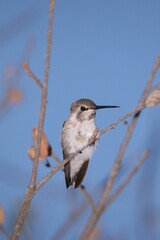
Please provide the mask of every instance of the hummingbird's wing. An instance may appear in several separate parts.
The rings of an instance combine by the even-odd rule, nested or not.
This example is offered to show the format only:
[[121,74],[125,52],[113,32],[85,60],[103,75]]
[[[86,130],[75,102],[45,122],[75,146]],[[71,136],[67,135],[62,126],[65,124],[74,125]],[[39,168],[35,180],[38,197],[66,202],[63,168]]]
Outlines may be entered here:
[[89,164],[89,160],[86,160],[82,165],[78,173],[76,174],[74,184],[74,188],[75,188],[79,187],[82,182],[84,178]]
[[[70,162],[69,162],[64,165],[64,169],[65,177],[66,187],[69,188],[69,186],[73,185],[74,189],[75,188],[79,187],[83,180],[85,176],[86,172],[88,168],[89,162],[89,160],[86,160],[82,165],[79,171],[77,172],[73,178],[71,178],[71,175]],[[68,157],[63,151],[63,153],[64,159]]]
[[64,165],[64,170],[65,176],[66,186],[67,188],[72,185],[72,183],[70,175],[70,164],[68,161],[68,163]]
[[[65,158],[69,157],[70,153],[69,152],[69,148],[65,147],[64,128],[67,123],[67,121],[64,121],[62,129],[61,140],[62,151],[63,155],[63,159],[67,159]],[[70,174],[70,162],[69,162],[65,164],[64,167],[65,179],[67,189],[70,185],[72,185]]]
[[[72,185],[72,183],[70,175],[70,161],[64,165],[64,169],[65,177],[66,186],[67,188]],[[68,156],[69,158],[69,154],[66,148],[66,150],[63,149],[63,157],[65,160]]]

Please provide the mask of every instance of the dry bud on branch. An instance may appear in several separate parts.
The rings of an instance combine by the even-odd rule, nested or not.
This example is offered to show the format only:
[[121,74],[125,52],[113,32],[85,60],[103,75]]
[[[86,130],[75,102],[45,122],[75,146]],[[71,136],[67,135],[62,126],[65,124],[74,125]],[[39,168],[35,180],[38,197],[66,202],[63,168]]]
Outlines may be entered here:
[[8,92],[8,93],[7,97],[9,102],[14,104],[17,103],[21,102],[23,96],[21,91],[19,89],[13,88],[15,89],[10,89]]
[[[42,132],[42,136],[40,149],[39,160],[43,160],[47,158],[49,156],[51,156],[52,149],[44,132]],[[34,146],[31,146],[28,150],[28,154],[31,160],[34,160],[35,158],[35,152],[37,144],[36,142],[38,133],[38,127],[34,127],[32,131],[32,135],[34,144]]]
[[156,90],[154,91],[150,94],[146,100],[145,104],[146,104],[147,107],[153,107],[160,103],[160,90]]
[[3,207],[0,206],[0,225],[3,225],[4,224],[5,216],[4,210]]
[[36,147],[32,146],[30,147],[29,147],[28,151],[28,155],[31,160],[34,160],[35,158],[35,148]]

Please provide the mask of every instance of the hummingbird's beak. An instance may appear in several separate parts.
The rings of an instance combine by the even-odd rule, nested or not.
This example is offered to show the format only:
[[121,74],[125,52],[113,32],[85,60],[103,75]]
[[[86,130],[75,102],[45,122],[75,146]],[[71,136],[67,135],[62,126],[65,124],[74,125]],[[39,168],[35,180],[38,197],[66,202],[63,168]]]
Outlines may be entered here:
[[106,108],[119,108],[119,106],[105,105],[107,106],[96,106],[95,110],[96,108],[96,110]]

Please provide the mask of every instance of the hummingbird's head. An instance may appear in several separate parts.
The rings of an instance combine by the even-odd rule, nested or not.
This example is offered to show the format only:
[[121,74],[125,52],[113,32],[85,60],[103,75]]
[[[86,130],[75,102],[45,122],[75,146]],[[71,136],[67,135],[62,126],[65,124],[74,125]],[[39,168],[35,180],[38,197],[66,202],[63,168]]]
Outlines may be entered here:
[[71,105],[71,107],[70,112],[71,110],[71,114],[76,114],[76,116],[77,120],[82,121],[80,122],[87,120],[93,119],[94,118],[96,114],[96,110],[104,108],[116,108],[120,106],[109,106],[111,105],[107,106],[106,105],[104,106],[97,106],[92,100],[88,99],[80,99],[76,101]]

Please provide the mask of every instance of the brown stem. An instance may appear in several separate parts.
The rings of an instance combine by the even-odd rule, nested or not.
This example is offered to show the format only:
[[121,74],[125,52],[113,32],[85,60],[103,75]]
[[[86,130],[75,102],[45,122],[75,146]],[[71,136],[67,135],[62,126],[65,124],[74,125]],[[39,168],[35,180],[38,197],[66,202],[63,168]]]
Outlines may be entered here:
[[41,82],[35,75],[31,70],[28,64],[26,63],[21,64],[23,65],[23,69],[24,69],[26,73],[30,78],[31,79],[43,90],[43,84]]
[[38,162],[40,150],[41,141],[43,128],[45,116],[46,107],[47,103],[47,93],[49,74],[50,59],[51,49],[51,41],[53,21],[54,0],[50,0],[49,15],[48,33],[47,40],[46,63],[45,61],[45,70],[44,85],[41,98],[41,102],[40,115],[38,127],[37,145],[36,152],[35,161],[34,159],[31,177],[29,186],[26,193],[24,201],[20,210],[18,218],[11,238],[12,240],[16,240],[18,239],[24,222],[30,206],[33,197],[36,192],[36,183],[38,166]]
[[124,180],[118,187],[115,191],[107,200],[105,204],[105,211],[113,202],[120,194],[123,190],[129,183],[132,179],[133,177],[139,169],[144,162],[148,157],[149,155],[149,151],[145,151],[138,162],[137,162],[133,168]]
[[6,229],[5,229],[3,225],[0,225],[0,230],[4,235],[6,238],[6,239],[10,240],[11,239],[10,235]]
[[91,196],[87,191],[83,185],[80,185],[80,189],[82,193],[83,193],[86,198],[88,202],[94,211],[95,206],[96,206]]

